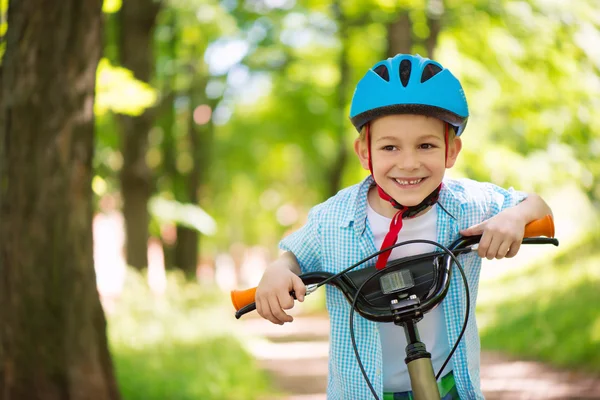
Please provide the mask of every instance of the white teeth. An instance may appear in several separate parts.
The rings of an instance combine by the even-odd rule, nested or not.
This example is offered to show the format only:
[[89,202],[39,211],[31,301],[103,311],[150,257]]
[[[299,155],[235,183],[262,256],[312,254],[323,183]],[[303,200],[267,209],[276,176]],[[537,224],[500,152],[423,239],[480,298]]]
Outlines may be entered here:
[[415,180],[405,180],[395,179],[395,181],[401,185],[415,185],[419,183],[424,179],[422,178]]

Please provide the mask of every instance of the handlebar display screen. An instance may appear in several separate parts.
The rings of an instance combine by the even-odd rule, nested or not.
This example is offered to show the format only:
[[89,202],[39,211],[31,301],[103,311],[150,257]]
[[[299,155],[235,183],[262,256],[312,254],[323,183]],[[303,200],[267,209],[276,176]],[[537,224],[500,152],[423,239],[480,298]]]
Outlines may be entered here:
[[398,292],[414,287],[415,285],[411,272],[408,270],[399,270],[383,275],[380,279],[381,290],[384,294],[388,294]]

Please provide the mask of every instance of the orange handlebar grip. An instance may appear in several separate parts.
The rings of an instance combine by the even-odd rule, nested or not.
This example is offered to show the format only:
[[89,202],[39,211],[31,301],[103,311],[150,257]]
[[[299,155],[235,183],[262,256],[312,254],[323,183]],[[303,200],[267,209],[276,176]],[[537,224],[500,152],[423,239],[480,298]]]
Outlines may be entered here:
[[550,238],[554,238],[555,231],[553,219],[550,215],[546,215],[546,216],[540,219],[531,222],[525,226],[525,230],[524,237],[532,237],[545,236]]
[[231,299],[232,303],[237,311],[249,304],[255,302],[256,287],[244,290],[231,290]]

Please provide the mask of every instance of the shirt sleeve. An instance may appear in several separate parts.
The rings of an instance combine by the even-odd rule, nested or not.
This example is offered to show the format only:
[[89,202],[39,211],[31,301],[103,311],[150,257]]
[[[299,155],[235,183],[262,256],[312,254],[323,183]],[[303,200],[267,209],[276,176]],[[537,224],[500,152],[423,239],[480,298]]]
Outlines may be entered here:
[[292,252],[295,256],[299,264],[302,273],[312,272],[321,270],[321,239],[318,208],[315,207],[309,212],[306,224],[298,230],[284,238],[279,244],[279,248],[283,250]]
[[484,189],[488,203],[486,219],[488,219],[509,208],[517,205],[527,198],[527,193],[515,190],[514,188],[505,189],[490,183],[484,183]]

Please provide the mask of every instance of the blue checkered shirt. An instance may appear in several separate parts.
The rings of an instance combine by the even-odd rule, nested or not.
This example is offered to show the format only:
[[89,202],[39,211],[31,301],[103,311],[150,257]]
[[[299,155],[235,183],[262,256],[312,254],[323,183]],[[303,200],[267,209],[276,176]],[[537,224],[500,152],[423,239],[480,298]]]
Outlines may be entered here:
[[[292,252],[298,260],[302,273],[321,271],[336,273],[377,251],[372,233],[367,220],[367,193],[374,180],[370,176],[360,183],[344,189],[331,198],[312,209],[304,226],[281,241],[280,248]],[[447,246],[460,237],[459,231],[486,220],[507,208],[515,205],[526,198],[526,194],[512,189],[506,190],[489,183],[482,183],[466,179],[445,179],[438,201],[450,215],[439,209],[437,219],[437,242]],[[352,400],[373,398],[371,393],[361,373],[353,351],[348,325],[349,321],[350,305],[340,290],[328,285],[326,289],[326,301],[331,323],[327,398],[331,400]],[[468,281],[471,298],[469,321],[465,334],[452,359],[456,385],[461,399],[484,399],[480,387],[480,343],[475,316],[475,305],[477,297],[481,260],[475,252],[460,256]],[[380,399],[383,398],[382,350],[377,323],[369,321],[355,314],[355,336],[359,353],[368,376]],[[464,287],[460,274],[454,273],[448,293],[442,304],[444,309],[449,345],[453,346],[462,328],[464,320],[466,301]],[[365,263],[365,267],[375,264],[375,258]]]

